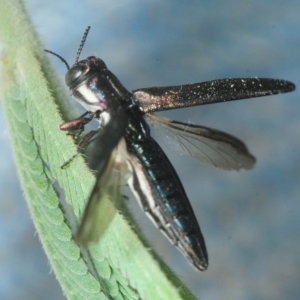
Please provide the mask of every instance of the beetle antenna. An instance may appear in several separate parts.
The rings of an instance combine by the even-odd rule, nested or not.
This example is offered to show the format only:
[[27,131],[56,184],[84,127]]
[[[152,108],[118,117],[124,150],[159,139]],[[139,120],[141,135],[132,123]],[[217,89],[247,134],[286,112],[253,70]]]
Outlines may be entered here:
[[75,63],[76,64],[78,62],[79,58],[80,55],[86,40],[88,34],[91,27],[89,26],[88,26],[84,33],[83,37],[81,41],[81,43],[77,52]]
[[66,61],[66,60],[56,53],[46,49],[44,49],[44,51],[49,53],[59,58],[66,66],[69,71],[70,68],[67,62]]

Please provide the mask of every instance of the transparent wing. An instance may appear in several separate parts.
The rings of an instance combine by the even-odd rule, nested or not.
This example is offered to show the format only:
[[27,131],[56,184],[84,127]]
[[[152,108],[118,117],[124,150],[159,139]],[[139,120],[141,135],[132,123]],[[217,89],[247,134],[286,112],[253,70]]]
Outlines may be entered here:
[[255,162],[255,158],[250,154],[245,144],[238,139],[224,132],[202,126],[184,123],[171,120],[151,113],[146,115],[147,119],[152,122],[154,126],[158,124],[164,135],[164,140],[171,146],[170,149],[174,152],[181,154],[185,154],[203,162],[210,164],[222,169],[233,170],[238,170],[242,168],[248,169],[252,168]]
[[102,172],[99,175],[86,207],[84,213],[79,229],[77,233],[76,240],[80,245],[85,246],[90,242],[96,242],[105,231],[114,217],[122,197],[121,192],[121,188],[125,186],[130,175],[130,171],[127,164],[127,153],[125,141],[122,137],[119,143],[112,152],[106,165]]

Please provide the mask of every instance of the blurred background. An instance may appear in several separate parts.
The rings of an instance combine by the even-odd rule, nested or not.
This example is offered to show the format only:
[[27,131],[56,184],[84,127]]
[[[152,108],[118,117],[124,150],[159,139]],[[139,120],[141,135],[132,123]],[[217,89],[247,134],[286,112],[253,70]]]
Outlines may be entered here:
[[[135,199],[128,201],[138,222],[158,253],[163,256],[168,264],[190,288],[198,298],[205,299],[257,300],[262,299],[300,299],[300,293],[300,66],[300,28],[299,1],[268,0],[160,1],[75,1],[63,0],[42,1],[26,0],[25,4],[44,46],[61,55],[72,65],[85,28],[90,24],[92,28],[80,58],[92,55],[101,57],[110,69],[129,90],[145,87],[186,84],[230,77],[269,77],[290,80],[299,87],[293,93],[163,112],[161,115],[184,122],[190,122],[222,130],[243,140],[257,160],[254,170],[236,172],[223,171],[185,157],[173,154],[162,144],[181,179],[192,204],[206,240],[210,261],[209,269],[202,273],[195,271],[178,251],[165,239],[140,210]],[[0,169],[2,175],[0,181],[0,299],[64,299],[61,289],[55,278],[37,237],[29,215],[16,172],[4,117],[0,107]],[[51,59],[63,81],[66,68],[57,58]]]

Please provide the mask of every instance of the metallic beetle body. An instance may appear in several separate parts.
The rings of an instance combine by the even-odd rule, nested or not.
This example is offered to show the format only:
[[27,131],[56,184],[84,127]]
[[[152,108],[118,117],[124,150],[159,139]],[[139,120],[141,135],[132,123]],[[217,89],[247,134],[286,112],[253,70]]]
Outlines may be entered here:
[[[101,130],[107,130],[106,126],[111,122],[116,122],[125,116],[116,114],[117,107],[122,109],[128,120],[124,136],[116,136],[115,146],[124,137],[126,142],[132,173],[128,181],[131,188],[140,205],[157,227],[180,249],[193,265],[202,270],[206,269],[208,265],[208,257],[203,236],[182,184],[175,170],[166,155],[150,134],[150,129],[144,118],[144,114],[138,104],[134,102],[132,94],[125,89],[118,80],[106,67],[102,61],[94,57],[89,57],[71,68],[66,75],[66,83],[72,91],[73,96],[89,111],[101,110],[99,119]],[[104,140],[100,142],[105,144]]]
[[[256,159],[249,153],[245,144],[235,137],[218,130],[198,125],[193,125],[167,119],[152,113],[156,111],[243,99],[289,92],[295,90],[295,84],[285,80],[262,78],[231,78],[178,86],[142,88],[131,93],[123,86],[115,75],[108,70],[104,62],[93,55],[79,62],[79,56],[90,28],[88,26],[78,51],[75,64],[70,68],[66,61],[56,53],[46,50],[59,58],[68,68],[65,80],[74,97],[88,111],[82,116],[61,125],[60,130],[83,130],[85,125],[93,119],[99,120],[99,128],[86,134],[78,145],[78,153],[91,142],[94,141],[94,150],[91,156],[90,168],[98,170],[98,178],[85,210],[77,235],[77,241],[84,245],[100,237],[92,233],[97,225],[97,216],[93,216],[97,206],[104,194],[102,191],[112,195],[122,182],[121,177],[128,183],[134,195],[145,212],[152,221],[198,270],[204,271],[208,266],[208,256],[203,236],[192,208],[179,177],[163,150],[151,136],[149,126],[145,119],[158,124],[168,132],[167,134],[174,137],[179,145],[181,152],[201,161],[226,170],[251,169]],[[76,155],[63,165],[64,168]]]

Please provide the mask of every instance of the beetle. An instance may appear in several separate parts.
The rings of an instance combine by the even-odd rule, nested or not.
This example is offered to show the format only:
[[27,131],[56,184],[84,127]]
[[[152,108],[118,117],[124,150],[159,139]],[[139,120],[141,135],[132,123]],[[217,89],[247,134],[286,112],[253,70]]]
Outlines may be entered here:
[[[108,70],[103,60],[94,56],[81,60],[79,58],[90,28],[88,26],[79,47],[74,65],[70,68],[65,59],[51,51],[45,50],[58,57],[66,66],[68,70],[65,77],[65,81],[73,96],[87,111],[77,119],[66,122],[60,126],[61,130],[82,132],[86,124],[95,118],[99,123],[99,127],[87,133],[78,144],[78,153],[93,141],[94,146],[91,154],[90,167],[98,171],[97,180],[86,207],[77,235],[78,244],[85,245],[99,238],[97,212],[104,197],[108,196],[118,202],[121,196],[120,187],[127,183],[144,211],[153,222],[182,253],[196,269],[203,271],[208,268],[208,256],[203,236],[196,218],[183,186],[173,166],[160,146],[151,136],[150,128],[146,120],[160,125],[167,132],[168,136],[175,139],[181,152],[219,168],[230,170],[249,169],[254,165],[255,159],[242,141],[222,131],[198,125],[194,125],[167,119],[153,113],[157,111],[271,95],[295,91],[295,84],[285,80],[264,78],[230,78],[177,86],[142,88],[129,92],[112,72]],[[66,167],[77,154],[62,166]]]

